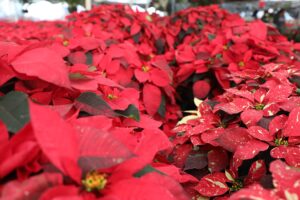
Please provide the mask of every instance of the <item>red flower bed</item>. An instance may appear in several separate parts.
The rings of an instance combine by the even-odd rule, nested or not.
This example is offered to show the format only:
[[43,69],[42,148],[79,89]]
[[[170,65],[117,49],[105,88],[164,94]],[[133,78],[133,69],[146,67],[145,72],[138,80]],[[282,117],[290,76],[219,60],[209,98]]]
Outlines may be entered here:
[[220,199],[299,199],[300,164],[299,103],[300,45],[289,41],[275,29],[259,21],[248,22],[215,6],[191,8],[163,18],[145,13],[136,13],[126,6],[105,5],[88,12],[69,15],[67,22],[33,22],[1,23],[0,46],[0,199],[117,199],[161,199],[165,200],[214,198]]

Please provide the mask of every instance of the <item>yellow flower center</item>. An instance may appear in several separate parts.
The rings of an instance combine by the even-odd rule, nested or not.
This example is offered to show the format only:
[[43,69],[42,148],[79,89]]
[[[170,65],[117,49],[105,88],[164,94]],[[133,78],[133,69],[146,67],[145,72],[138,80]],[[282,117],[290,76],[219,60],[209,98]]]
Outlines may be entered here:
[[228,46],[227,45],[223,45],[223,49],[226,50],[228,50]]
[[68,40],[64,40],[63,43],[64,46],[68,46],[69,45],[69,41]]
[[113,100],[118,98],[116,95],[112,94],[108,94],[107,97],[108,99]]
[[274,140],[276,146],[288,146],[288,140],[287,140],[283,138],[276,138],[275,141]]
[[153,21],[151,16],[150,15],[146,15],[145,19],[146,17],[146,21],[147,19],[150,23],[151,22]]
[[245,65],[246,64],[242,61],[241,60],[238,64],[239,67],[243,68]]
[[96,171],[91,171],[93,172],[89,172],[86,176],[85,179],[82,180],[82,183],[86,190],[86,191],[90,192],[94,190],[100,190],[104,189],[107,183],[107,175],[103,173],[100,173]]
[[150,68],[151,67],[146,66],[142,66],[142,71],[145,72],[149,72]]
[[263,110],[265,106],[264,104],[256,103],[258,104],[254,105],[254,108],[257,110]]
[[234,180],[231,187],[230,188],[231,193],[232,192],[240,190],[242,187],[243,189],[243,185],[242,181],[238,180]]

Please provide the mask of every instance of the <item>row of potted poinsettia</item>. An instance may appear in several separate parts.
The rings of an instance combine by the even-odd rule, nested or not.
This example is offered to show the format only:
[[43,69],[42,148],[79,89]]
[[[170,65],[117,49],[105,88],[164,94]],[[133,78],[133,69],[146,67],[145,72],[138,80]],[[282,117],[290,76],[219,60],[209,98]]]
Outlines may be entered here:
[[259,21],[248,22],[215,6],[190,8],[164,18],[144,13],[136,13],[126,6],[105,5],[88,12],[71,14],[64,22],[34,22],[1,23],[1,28],[7,30],[0,33],[0,107],[1,111],[0,152],[0,190],[1,198],[22,199],[156,199],[198,199],[215,197],[219,199],[259,199],[292,199],[299,196],[299,165],[300,161],[298,124],[299,106],[299,44],[290,42],[275,29]]

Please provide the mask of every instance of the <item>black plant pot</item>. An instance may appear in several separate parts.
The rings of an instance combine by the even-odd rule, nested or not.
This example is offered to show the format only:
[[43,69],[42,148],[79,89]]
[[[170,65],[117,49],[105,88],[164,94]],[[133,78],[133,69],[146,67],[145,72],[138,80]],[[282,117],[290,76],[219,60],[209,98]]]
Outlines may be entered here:
[[78,11],[77,10],[77,9],[76,5],[72,5],[74,6],[70,5],[68,8],[70,14],[71,13]]

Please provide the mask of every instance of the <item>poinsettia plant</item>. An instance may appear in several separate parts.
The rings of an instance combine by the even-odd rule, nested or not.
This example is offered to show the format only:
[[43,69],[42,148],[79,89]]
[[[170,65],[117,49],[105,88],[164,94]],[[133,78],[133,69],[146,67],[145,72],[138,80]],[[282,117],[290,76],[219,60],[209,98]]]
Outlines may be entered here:
[[137,12],[124,5],[101,5],[88,12],[74,13],[68,16],[66,21],[44,22],[32,22],[22,21],[14,23],[0,22],[0,47],[0,199],[116,199],[162,199],[166,200],[205,199],[295,199],[299,198],[300,137],[299,132],[300,45],[288,40],[274,28],[259,21],[249,22],[216,6],[188,8],[165,18],[143,12]]

